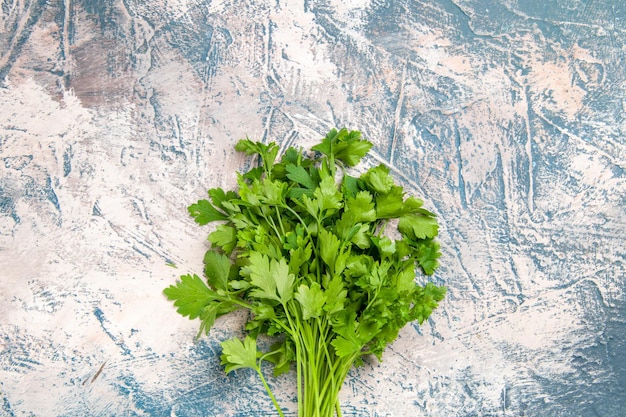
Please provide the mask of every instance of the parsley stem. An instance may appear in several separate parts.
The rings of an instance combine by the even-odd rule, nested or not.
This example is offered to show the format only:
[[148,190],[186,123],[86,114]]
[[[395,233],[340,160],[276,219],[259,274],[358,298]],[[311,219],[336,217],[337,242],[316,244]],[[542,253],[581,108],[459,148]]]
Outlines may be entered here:
[[250,310],[252,309],[252,305],[244,301],[237,297],[235,298],[231,298],[230,295],[227,299],[234,304],[238,305],[244,308],[246,308]]
[[276,225],[273,218],[271,216],[267,216],[264,214],[262,214],[263,218],[269,223],[277,237],[282,241],[282,237],[284,235],[284,231],[282,235],[281,234]]
[[337,417],[342,417],[342,413],[340,407],[340,402],[338,398],[335,405],[336,414],[337,412]]
[[285,203],[281,206],[281,207],[286,209],[292,213],[299,221],[302,225],[306,228],[307,225],[298,213]]
[[385,219],[383,222],[379,223],[379,229],[377,235],[378,238],[382,237],[386,228],[390,221],[389,219]]
[[278,220],[278,221],[282,234],[281,238],[283,238],[285,235],[285,231],[281,214],[279,208],[279,206],[276,206],[275,208]]
[[284,417],[282,410],[277,401],[263,374],[261,368],[261,359],[255,369],[261,380],[272,402],[280,417]]
[[[303,392],[302,383],[304,362],[303,353],[304,349],[303,348],[301,339],[299,336],[299,329],[300,325],[299,320],[299,313],[290,311],[289,305],[294,305],[290,303],[288,304],[282,304],[284,310],[291,330],[290,333],[296,349],[296,375],[298,410],[298,415],[301,416],[301,411],[303,407]],[[293,312],[293,316],[298,322],[294,324],[292,316]]]

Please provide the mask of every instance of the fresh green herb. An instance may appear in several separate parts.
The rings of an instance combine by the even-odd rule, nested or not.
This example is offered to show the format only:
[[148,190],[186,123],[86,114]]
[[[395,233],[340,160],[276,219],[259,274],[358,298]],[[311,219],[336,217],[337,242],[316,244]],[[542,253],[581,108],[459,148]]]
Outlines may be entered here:
[[[261,371],[262,361],[272,362],[275,376],[295,368],[299,417],[324,417],[341,416],[338,394],[350,369],[363,363],[364,356],[373,355],[380,360],[386,346],[397,338],[400,330],[411,321],[424,322],[444,297],[446,289],[429,282],[422,286],[414,282],[418,271],[431,276],[439,264],[438,224],[434,214],[423,208],[423,201],[407,194],[395,183],[387,166],[377,165],[358,177],[351,176],[346,169],[356,166],[373,146],[359,132],[333,129],[310,153],[290,148],[279,158],[279,148],[275,143],[265,144],[247,139],[238,142],[235,149],[260,159],[258,167],[238,176],[238,192],[210,189],[209,198],[190,205],[189,212],[201,226],[216,221],[221,223],[207,236],[212,245],[204,257],[204,278],[194,275],[184,275],[177,284],[163,290],[182,315],[201,321],[198,337],[208,333],[217,318],[238,309],[250,311],[245,340],[235,338],[223,342],[221,360],[227,373],[240,368],[251,368],[257,372],[279,415],[284,415]],[[257,346],[257,337],[267,335],[276,343],[263,353]]]

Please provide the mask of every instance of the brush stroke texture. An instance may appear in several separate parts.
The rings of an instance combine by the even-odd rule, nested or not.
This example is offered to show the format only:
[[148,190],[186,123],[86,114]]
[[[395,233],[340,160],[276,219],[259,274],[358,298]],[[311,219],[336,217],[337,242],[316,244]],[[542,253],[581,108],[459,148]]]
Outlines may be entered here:
[[[235,187],[235,170],[244,167],[244,158],[232,152],[235,141],[243,137],[307,147],[333,127],[360,129],[375,145],[369,163],[386,162],[400,181],[440,216],[443,259],[435,280],[450,287],[446,301],[425,326],[408,326],[380,364],[371,362],[351,373],[342,393],[344,416],[617,416],[626,406],[626,246],[626,117],[626,8],[619,2],[491,0],[326,0],[280,1],[184,0],[10,0],[1,2],[0,45],[0,416],[272,416],[272,407],[255,375],[242,371],[226,377],[219,366],[219,341],[242,329],[240,316],[220,321],[209,337],[193,344],[197,324],[181,319],[160,292],[181,274],[200,271],[206,233],[186,217],[186,207],[214,186]],[[292,375],[271,381],[291,416],[296,414]]]

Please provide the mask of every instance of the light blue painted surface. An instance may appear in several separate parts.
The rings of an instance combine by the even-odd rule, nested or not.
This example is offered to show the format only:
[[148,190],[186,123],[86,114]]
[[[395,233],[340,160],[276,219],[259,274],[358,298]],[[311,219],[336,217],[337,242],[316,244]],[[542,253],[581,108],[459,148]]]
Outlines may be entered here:
[[[618,416],[626,407],[625,209],[626,205],[626,6],[623,1],[545,1],[499,0],[238,2],[198,0],[16,1],[1,2],[0,57],[0,416],[268,416],[273,410],[254,375],[244,372],[226,377],[219,367],[219,342],[241,326],[238,318],[220,322],[208,338],[193,344],[196,325],[179,317],[160,291],[183,273],[200,271],[206,233],[186,217],[185,207],[214,186],[234,187],[234,171],[245,163],[231,148],[243,136],[308,147],[333,126],[359,129],[376,145],[372,160],[389,162],[398,178],[440,216],[443,259],[435,279],[449,287],[448,298],[426,326],[407,327],[379,365],[373,362],[352,373],[343,390],[344,416]],[[294,412],[293,379],[285,376],[274,382],[282,404]]]

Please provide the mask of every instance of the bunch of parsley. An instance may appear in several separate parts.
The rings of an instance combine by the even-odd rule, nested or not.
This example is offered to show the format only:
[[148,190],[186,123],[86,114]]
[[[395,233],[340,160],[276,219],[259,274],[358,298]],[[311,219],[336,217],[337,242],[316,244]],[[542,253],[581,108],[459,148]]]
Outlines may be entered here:
[[[422,286],[414,282],[418,269],[430,276],[438,266],[439,245],[434,239],[439,230],[435,215],[423,208],[421,199],[406,195],[402,187],[395,184],[388,167],[379,164],[356,178],[345,171],[357,165],[373,146],[359,132],[334,129],[309,152],[288,148],[278,161],[279,148],[275,143],[265,144],[247,139],[237,142],[236,149],[259,158],[258,166],[238,176],[238,191],[208,190],[209,200],[201,200],[189,207],[189,212],[201,226],[216,221],[221,223],[208,235],[211,246],[204,258],[204,279],[196,275],[183,275],[178,283],[163,290],[181,315],[201,321],[199,335],[208,333],[217,318],[235,310],[246,309],[250,314],[245,327],[247,334],[244,340],[235,338],[222,342],[221,362],[227,373],[240,368],[250,368],[257,372],[279,415],[284,415],[262,372],[262,361],[274,363],[274,374],[279,375],[295,367],[299,417],[324,417],[341,416],[338,394],[351,366],[361,364],[365,355],[374,355],[380,360],[386,346],[397,338],[400,329],[409,322],[426,320],[444,297],[446,288],[429,283]],[[275,343],[267,352],[261,352],[256,343],[260,335],[270,336]]]

